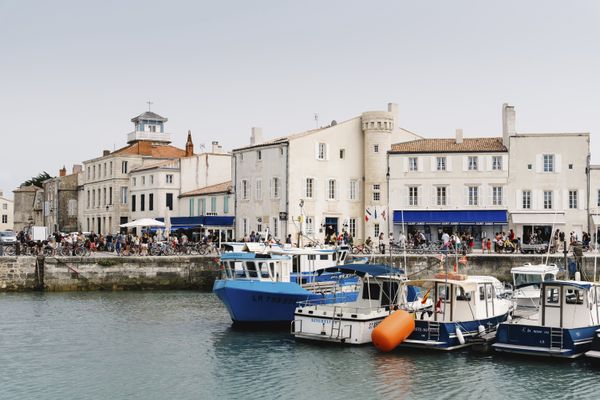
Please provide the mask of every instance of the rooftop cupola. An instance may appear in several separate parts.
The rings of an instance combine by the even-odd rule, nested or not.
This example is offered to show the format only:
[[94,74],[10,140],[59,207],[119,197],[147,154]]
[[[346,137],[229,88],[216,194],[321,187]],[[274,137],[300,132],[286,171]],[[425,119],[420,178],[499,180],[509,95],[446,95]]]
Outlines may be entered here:
[[128,143],[131,144],[143,140],[167,144],[171,142],[170,134],[164,132],[164,123],[168,121],[168,119],[150,111],[147,111],[131,119],[134,124],[134,131],[128,134]]

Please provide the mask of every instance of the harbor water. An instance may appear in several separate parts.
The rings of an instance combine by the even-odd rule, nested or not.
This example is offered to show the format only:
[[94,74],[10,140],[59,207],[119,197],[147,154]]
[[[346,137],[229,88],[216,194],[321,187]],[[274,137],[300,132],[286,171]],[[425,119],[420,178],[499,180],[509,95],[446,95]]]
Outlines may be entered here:
[[189,292],[100,292],[0,294],[0,399],[346,399],[424,399],[428,398],[451,399],[597,399],[600,395],[600,369],[584,361],[535,360],[469,352],[448,353],[399,350],[386,354],[379,353],[372,346],[354,347],[324,346],[297,342],[285,331],[240,331],[232,329],[227,311],[212,293]]

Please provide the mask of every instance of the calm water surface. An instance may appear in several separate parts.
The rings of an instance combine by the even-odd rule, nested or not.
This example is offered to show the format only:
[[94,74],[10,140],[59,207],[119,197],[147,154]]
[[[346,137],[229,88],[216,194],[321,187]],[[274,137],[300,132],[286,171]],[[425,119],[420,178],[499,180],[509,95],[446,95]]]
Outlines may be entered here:
[[531,361],[490,355],[475,355],[468,352],[450,353],[407,351],[380,354],[371,347],[327,347],[295,342],[286,332],[253,332],[232,330],[226,310],[212,293],[186,292],[137,292],[99,293],[0,294],[0,399],[356,399],[360,398],[387,399],[554,399],[559,398],[600,399],[600,370],[584,362]]

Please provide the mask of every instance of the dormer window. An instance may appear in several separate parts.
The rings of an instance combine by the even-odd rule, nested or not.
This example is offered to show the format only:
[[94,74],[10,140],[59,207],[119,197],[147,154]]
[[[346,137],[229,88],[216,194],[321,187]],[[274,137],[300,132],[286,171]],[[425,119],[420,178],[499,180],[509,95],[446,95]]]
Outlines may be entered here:
[[156,125],[148,125],[148,130],[151,132],[156,132]]

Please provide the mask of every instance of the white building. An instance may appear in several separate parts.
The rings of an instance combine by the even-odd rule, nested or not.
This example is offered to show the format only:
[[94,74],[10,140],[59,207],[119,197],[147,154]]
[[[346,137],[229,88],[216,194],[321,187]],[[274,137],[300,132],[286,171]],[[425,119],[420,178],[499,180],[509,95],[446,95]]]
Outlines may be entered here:
[[[80,213],[80,230],[101,233],[115,232],[119,230],[119,225],[127,222],[131,219],[130,210],[130,199],[129,172],[136,167],[159,161],[175,160],[179,158],[193,155],[193,146],[189,134],[185,150],[170,145],[170,134],[164,132],[164,124],[168,119],[149,111],[131,119],[134,124],[134,131],[127,135],[128,145],[113,152],[105,150],[102,156],[83,162],[85,170],[83,177],[82,190],[79,197]],[[173,195],[173,204],[176,204],[176,195]]]
[[476,240],[493,237],[494,233],[507,229],[507,201],[508,159],[507,149],[500,138],[463,138],[462,129],[457,129],[455,139],[421,139],[393,145],[389,154],[390,186],[390,210],[393,216],[394,226],[393,230],[396,238],[401,231],[413,235],[418,231],[423,232],[429,240],[439,241],[444,231],[450,234],[455,232],[472,234]]
[[390,148],[390,144],[414,139],[419,136],[397,127],[397,106],[389,103],[387,111],[366,112],[359,116],[340,123],[333,122],[326,127],[265,141],[259,128],[253,128],[250,145],[233,150],[232,172],[235,196],[236,236],[238,240],[252,231],[269,231],[275,238],[283,239],[290,233],[295,242],[302,239],[323,241],[325,234],[347,230],[358,240],[387,231],[387,220],[385,213],[387,206],[386,173],[387,152]]
[[590,153],[590,140],[589,133],[517,133],[515,127],[515,108],[504,103],[503,108],[503,137],[508,143],[509,152],[508,207],[510,214],[509,224],[524,243],[528,243],[533,232],[544,241],[548,241],[553,230],[559,229],[567,234],[574,232],[580,240],[583,232],[589,232],[588,205],[588,177]]
[[592,242],[598,246],[600,238],[600,165],[590,165],[589,172],[589,182],[590,180],[589,189],[589,232],[591,235]]
[[10,230],[14,230],[14,218],[13,220],[14,205],[13,201],[4,196],[2,191],[0,189],[0,231]]

